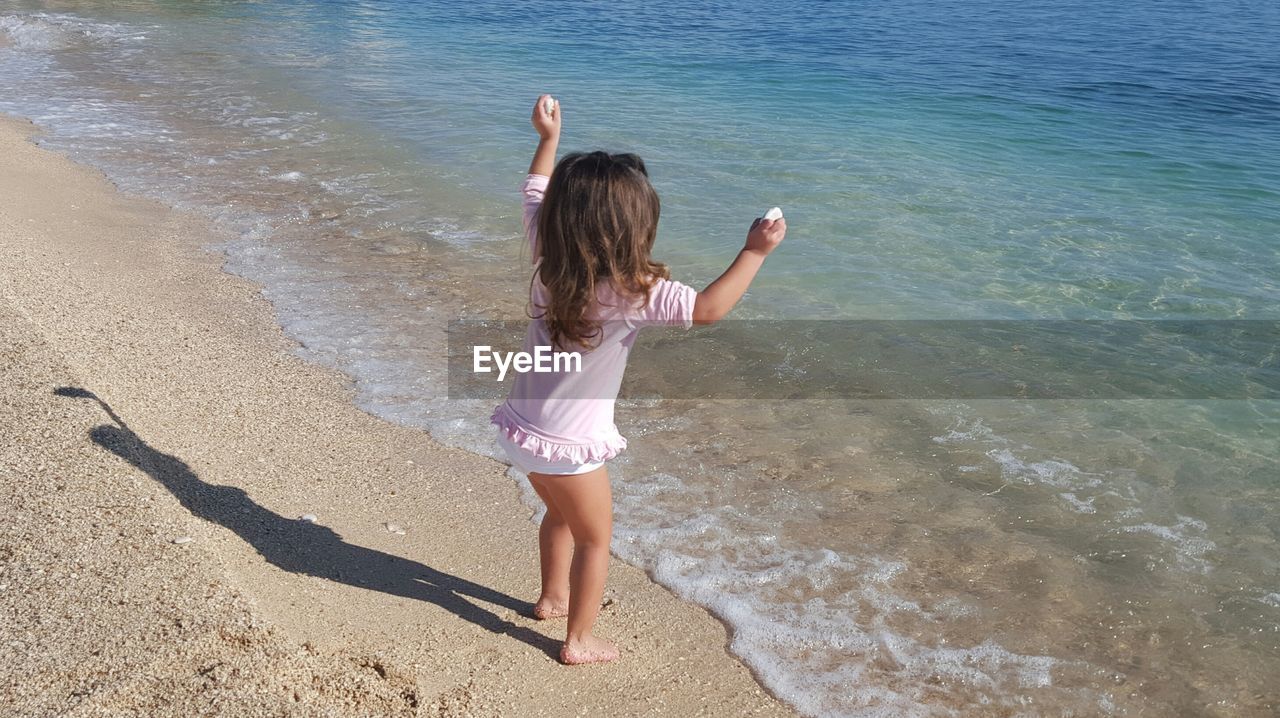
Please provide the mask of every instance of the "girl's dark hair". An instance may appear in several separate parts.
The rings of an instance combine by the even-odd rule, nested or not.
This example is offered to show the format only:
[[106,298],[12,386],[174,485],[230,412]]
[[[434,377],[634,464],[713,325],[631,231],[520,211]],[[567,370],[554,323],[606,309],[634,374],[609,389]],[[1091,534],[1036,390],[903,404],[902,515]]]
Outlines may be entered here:
[[645,164],[638,155],[597,152],[567,154],[553,170],[536,222],[537,239],[541,260],[536,276],[547,289],[547,305],[536,308],[547,325],[553,344],[567,350],[572,344],[589,348],[600,332],[599,322],[590,319],[600,285],[608,281],[623,299],[648,303],[650,290],[657,279],[669,278],[669,268],[650,259],[660,213],[660,201],[648,178]]

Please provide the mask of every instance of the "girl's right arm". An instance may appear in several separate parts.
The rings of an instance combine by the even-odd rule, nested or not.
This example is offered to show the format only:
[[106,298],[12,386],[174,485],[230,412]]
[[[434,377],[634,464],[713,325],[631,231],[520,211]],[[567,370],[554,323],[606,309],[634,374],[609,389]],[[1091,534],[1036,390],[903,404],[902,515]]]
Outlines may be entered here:
[[546,105],[551,96],[544,94],[538,98],[533,110],[531,121],[539,135],[540,140],[529,168],[529,172],[522,186],[523,203],[522,222],[531,252],[530,261],[536,263],[539,257],[539,251],[534,224],[536,216],[542,202],[550,175],[553,171],[560,133],[561,122],[559,102],[554,103],[549,113]]
[[541,138],[529,169],[529,174],[550,176],[554,167],[561,128],[561,111],[559,102],[555,102],[551,112],[547,111],[546,102],[551,99],[550,95],[545,94],[538,97],[530,120]]
[[693,323],[698,324],[711,324],[723,318],[743,296],[770,252],[783,240],[786,230],[785,219],[772,220],[756,219],[748,234],[746,244],[726,271],[696,296],[693,312]]

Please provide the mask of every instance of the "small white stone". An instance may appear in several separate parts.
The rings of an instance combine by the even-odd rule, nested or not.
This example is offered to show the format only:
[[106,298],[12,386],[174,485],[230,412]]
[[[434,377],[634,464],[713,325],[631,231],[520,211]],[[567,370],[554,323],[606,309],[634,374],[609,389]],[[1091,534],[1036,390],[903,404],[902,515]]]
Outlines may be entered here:
[[547,115],[552,114],[555,108],[557,102],[554,98],[548,97],[544,102],[544,109]]
[[406,531],[403,527],[397,524],[393,523],[385,523],[384,526],[387,531],[394,534],[399,535],[405,535]]
[[300,516],[298,520],[310,523],[315,523],[318,521],[318,517],[313,514],[305,514]]
[[172,543],[180,545],[192,542],[194,539],[189,536],[180,536],[172,539]]
[[775,221],[779,219],[783,218],[783,213],[780,207],[775,206],[768,210],[765,214],[763,218],[767,220]]

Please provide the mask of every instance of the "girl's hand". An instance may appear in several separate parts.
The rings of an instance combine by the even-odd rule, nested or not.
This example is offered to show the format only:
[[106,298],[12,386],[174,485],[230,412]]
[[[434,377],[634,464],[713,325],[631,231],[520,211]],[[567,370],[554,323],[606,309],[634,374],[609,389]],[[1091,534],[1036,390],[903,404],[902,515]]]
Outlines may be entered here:
[[784,240],[786,230],[786,223],[785,219],[772,220],[757,218],[753,223],[749,231],[744,250],[758,253],[765,257]]
[[546,105],[551,96],[543,93],[537,100],[532,113],[531,121],[535,129],[543,140],[558,139],[561,129],[561,109],[560,104],[557,100],[551,113],[547,112]]

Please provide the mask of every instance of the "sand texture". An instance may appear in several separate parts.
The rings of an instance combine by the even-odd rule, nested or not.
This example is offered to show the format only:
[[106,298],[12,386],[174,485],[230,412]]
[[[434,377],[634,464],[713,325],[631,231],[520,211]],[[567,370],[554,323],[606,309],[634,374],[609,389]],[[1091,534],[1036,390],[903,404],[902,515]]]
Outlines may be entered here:
[[615,561],[599,632],[622,646],[622,661],[604,667],[566,668],[554,660],[564,623],[541,624],[527,617],[537,590],[536,528],[502,464],[436,443],[420,431],[394,426],[355,409],[348,379],[297,357],[255,284],[222,272],[216,231],[202,219],[119,193],[100,174],[31,144],[29,122],[0,120],[0,428],[0,714],[19,716],[284,716],[789,715],[726,650],[725,628],[702,610],[678,600],[638,570]]

